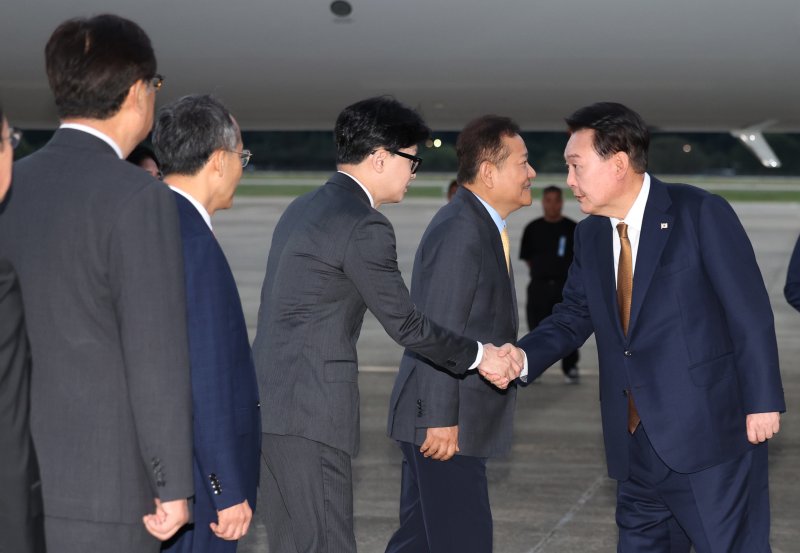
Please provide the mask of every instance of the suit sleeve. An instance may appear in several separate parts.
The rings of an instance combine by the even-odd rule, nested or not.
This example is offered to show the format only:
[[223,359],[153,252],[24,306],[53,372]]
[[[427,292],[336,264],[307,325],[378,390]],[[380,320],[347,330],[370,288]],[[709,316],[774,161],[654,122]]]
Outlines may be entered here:
[[518,341],[517,346],[525,351],[528,363],[528,374],[526,382],[531,382],[549,367],[580,347],[590,337],[594,330],[591,319],[584,286],[584,278],[592,278],[592,275],[584,275],[581,254],[580,233],[576,231],[574,239],[574,256],[563,291],[563,301],[555,306],[551,315],[542,321],[535,329]]
[[790,262],[787,274],[787,278],[784,290],[785,297],[788,303],[800,312],[800,237],[798,237]]
[[773,315],[768,295],[750,242],[737,216],[729,204],[719,196],[709,195],[702,203],[700,212],[698,234],[704,267],[724,310],[735,354],[740,389],[746,413],[786,411],[779,369],[778,354]]
[[132,411],[142,459],[149,472],[156,495],[164,502],[193,496],[192,471],[191,405],[187,341],[183,267],[177,211],[172,194],[167,187],[154,183],[141,189],[127,201],[116,222],[109,245],[109,274],[121,341],[128,397]]
[[[418,300],[418,306],[433,321],[452,331],[463,334],[468,323],[477,287],[482,256],[481,241],[474,227],[463,225],[449,224],[440,226],[432,232],[420,246],[416,266],[414,297]],[[420,394],[426,398],[424,414],[417,418],[416,426],[421,428],[452,426],[458,424],[459,401],[459,380],[450,373],[443,371],[423,358],[418,357],[416,361],[417,378],[419,383]]]
[[344,272],[358,290],[367,306],[376,317],[390,336],[399,344],[425,357],[452,373],[463,373],[473,365],[477,355],[477,342],[457,335],[432,322],[416,308],[412,302],[397,265],[395,237],[389,221],[375,210],[357,224],[347,245],[343,265]]
[[[184,259],[186,279],[187,313],[194,421],[193,430],[195,459],[199,467],[207,496],[211,498],[217,511],[244,502],[246,496],[238,461],[235,392],[231,377],[235,374],[233,365],[235,342],[230,338],[229,301],[240,301],[226,296],[224,282],[227,266],[221,267],[213,237],[209,234],[184,239]],[[215,493],[210,477],[213,473],[220,485],[220,494]]]

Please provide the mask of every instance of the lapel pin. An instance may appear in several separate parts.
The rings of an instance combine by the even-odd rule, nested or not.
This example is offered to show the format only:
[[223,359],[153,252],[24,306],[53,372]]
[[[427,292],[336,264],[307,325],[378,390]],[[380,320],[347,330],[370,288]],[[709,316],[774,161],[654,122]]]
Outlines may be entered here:
[[664,222],[663,221],[660,225],[660,227],[663,231],[663,229],[668,229],[668,223]]

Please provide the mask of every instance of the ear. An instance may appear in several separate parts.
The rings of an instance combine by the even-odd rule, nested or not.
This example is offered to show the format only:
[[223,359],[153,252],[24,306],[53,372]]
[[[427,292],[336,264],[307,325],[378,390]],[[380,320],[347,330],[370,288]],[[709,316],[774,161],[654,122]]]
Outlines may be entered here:
[[374,171],[378,173],[383,173],[385,167],[385,163],[387,158],[389,154],[386,150],[382,149],[377,149],[374,154],[370,154],[369,157],[371,160],[371,165]]
[[630,158],[626,152],[618,152],[614,154],[612,161],[614,169],[614,173],[617,178],[621,178],[626,175],[630,166]]
[[489,161],[483,160],[478,169],[478,177],[483,181],[485,185],[488,189],[492,189],[494,186],[494,174],[496,168],[494,164]]
[[211,163],[212,174],[220,178],[222,178],[225,174],[225,159],[226,151],[222,149],[219,149],[212,153],[208,163]]

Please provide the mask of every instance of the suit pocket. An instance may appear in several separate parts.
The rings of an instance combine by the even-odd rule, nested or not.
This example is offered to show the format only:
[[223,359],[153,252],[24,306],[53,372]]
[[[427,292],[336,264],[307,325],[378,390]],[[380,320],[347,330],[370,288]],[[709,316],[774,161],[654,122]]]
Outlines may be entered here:
[[733,353],[729,353],[711,360],[694,365],[689,368],[691,378],[695,385],[702,387],[708,387],[721,380],[729,377],[735,374],[734,357]]
[[326,382],[345,382],[356,383],[358,380],[358,371],[356,363],[351,361],[328,361],[323,365],[324,378]]
[[659,265],[657,272],[654,278],[661,278],[669,276],[684,270],[690,266],[690,262],[687,257],[683,257],[676,260],[671,260],[665,264]]

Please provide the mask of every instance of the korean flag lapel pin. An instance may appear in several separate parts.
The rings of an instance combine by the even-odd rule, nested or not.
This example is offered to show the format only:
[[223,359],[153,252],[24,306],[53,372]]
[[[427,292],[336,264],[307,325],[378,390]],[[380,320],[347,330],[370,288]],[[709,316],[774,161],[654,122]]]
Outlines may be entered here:
[[661,222],[660,225],[660,229],[663,230],[668,229],[669,225],[669,223],[665,222]]

